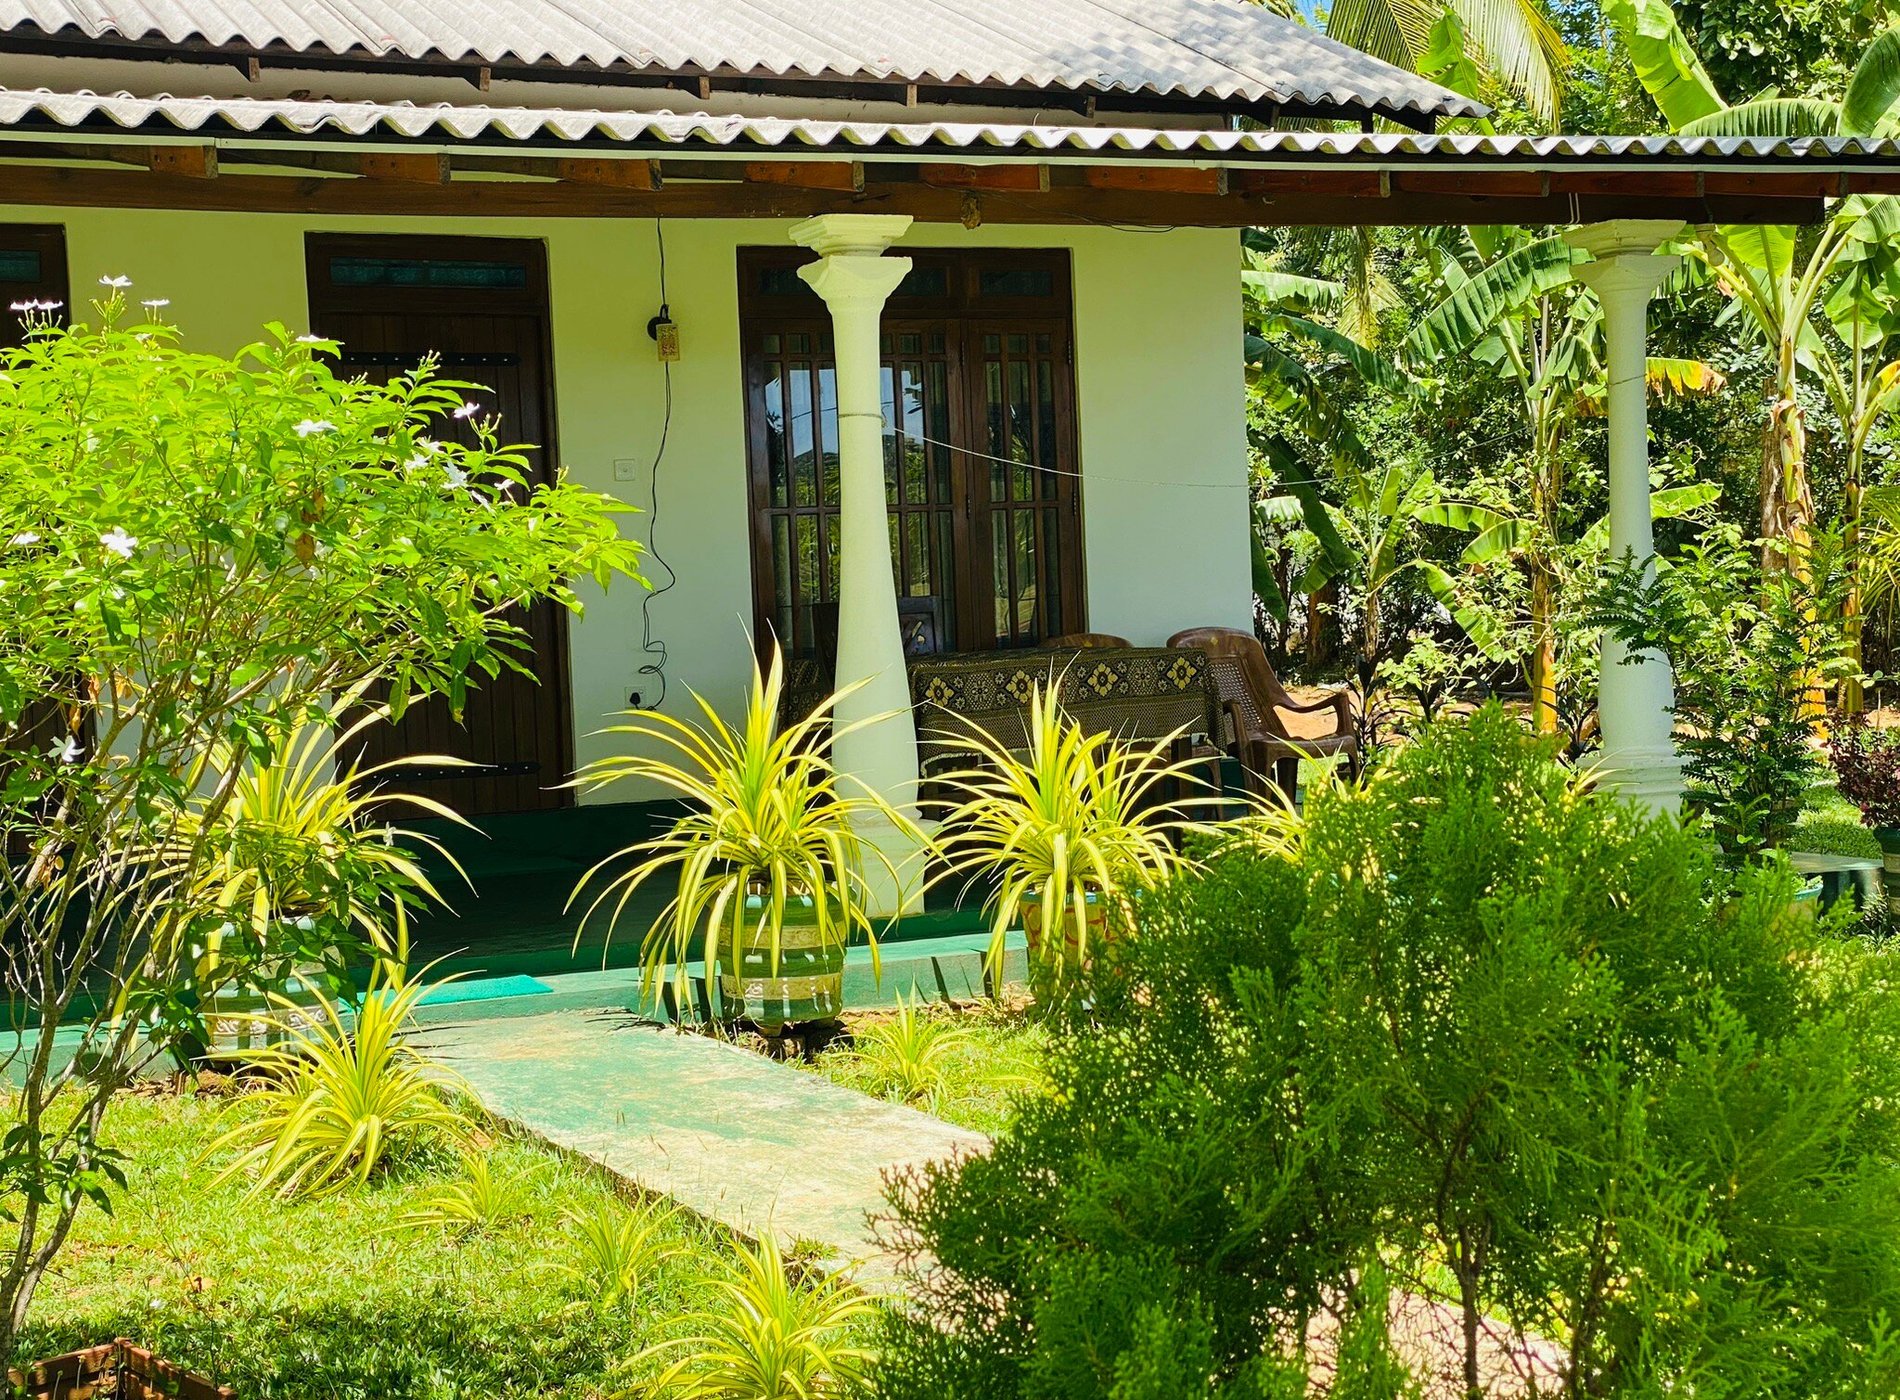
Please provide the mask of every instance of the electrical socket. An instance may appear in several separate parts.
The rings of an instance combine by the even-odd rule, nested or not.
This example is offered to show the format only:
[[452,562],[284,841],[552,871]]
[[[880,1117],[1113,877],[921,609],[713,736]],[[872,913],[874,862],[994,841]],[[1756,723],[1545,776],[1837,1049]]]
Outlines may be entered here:
[[644,709],[642,692],[635,690],[630,693],[628,699],[629,708],[636,710]]
[[614,459],[612,464],[614,481],[618,483],[629,483],[639,481],[642,464],[638,459],[623,459]]

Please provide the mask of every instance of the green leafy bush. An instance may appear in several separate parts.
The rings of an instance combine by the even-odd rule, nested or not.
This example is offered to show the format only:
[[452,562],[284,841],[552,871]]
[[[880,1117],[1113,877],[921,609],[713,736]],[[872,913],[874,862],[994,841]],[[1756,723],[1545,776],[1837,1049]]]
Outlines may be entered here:
[[[1070,1009],[1049,1055],[1054,1093],[1029,1102],[989,1156],[921,1171],[895,1191],[893,1242],[911,1252],[920,1304],[891,1323],[880,1384],[889,1398],[1146,1396],[1172,1361],[1182,1395],[1298,1395],[1311,1365],[1336,1365],[1335,1394],[1398,1396],[1414,1381],[1480,1392],[1498,1369],[1535,1350],[1567,1375],[1568,1395],[1816,1397],[1885,1394],[1900,1378],[1886,1319],[1900,1313],[1900,1025],[1885,956],[1861,943],[1824,937],[1791,903],[1792,877],[1771,867],[1726,875],[1703,837],[1581,789],[1542,743],[1493,707],[1466,724],[1434,726],[1369,784],[1316,797],[1300,851],[1289,857],[1236,846],[1152,894],[1122,961],[1092,973],[1092,1007]],[[1452,1324],[1428,1374],[1407,1377],[1380,1292],[1432,1302]]]

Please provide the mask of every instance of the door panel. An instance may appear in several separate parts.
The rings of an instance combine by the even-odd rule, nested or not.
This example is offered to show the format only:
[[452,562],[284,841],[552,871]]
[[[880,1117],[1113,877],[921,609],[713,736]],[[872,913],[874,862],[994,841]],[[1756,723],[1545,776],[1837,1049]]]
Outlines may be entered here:
[[[342,343],[342,370],[380,382],[407,371],[433,352],[442,375],[487,387],[470,394],[482,418],[498,415],[503,442],[537,444],[526,453],[530,481],[552,479],[553,425],[542,253],[538,244],[509,240],[311,239],[312,329]],[[572,740],[567,692],[566,613],[556,604],[542,603],[508,614],[528,637],[516,654],[533,678],[511,671],[473,678],[459,722],[442,696],[411,706],[399,724],[366,730],[363,762],[378,763],[426,754],[447,755],[481,765],[478,770],[400,766],[391,784],[436,798],[467,816],[571,806],[572,792],[560,787],[572,770]],[[471,422],[450,419],[434,428],[444,440],[475,441]]]

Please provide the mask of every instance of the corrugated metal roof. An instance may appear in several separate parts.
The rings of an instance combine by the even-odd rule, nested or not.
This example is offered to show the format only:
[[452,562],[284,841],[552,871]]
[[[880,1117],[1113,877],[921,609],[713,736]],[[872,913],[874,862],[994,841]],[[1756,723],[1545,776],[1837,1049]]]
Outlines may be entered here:
[[741,0],[148,0],[0,0],[0,30],[89,39],[113,38],[165,46],[206,46],[448,61],[757,76],[823,77],[1110,92],[1309,106],[1344,106],[1423,116],[1477,115],[1485,109],[1470,100],[1241,0]]
[[1889,165],[1900,162],[1900,140],[1851,137],[1505,136],[1160,129],[931,122],[906,124],[468,105],[131,96],[0,89],[0,127],[26,129],[107,127],[223,137],[395,139],[445,145],[539,143],[659,150],[682,147],[801,148],[832,152],[973,158],[1092,156],[1246,164],[1632,164],[1788,162]]

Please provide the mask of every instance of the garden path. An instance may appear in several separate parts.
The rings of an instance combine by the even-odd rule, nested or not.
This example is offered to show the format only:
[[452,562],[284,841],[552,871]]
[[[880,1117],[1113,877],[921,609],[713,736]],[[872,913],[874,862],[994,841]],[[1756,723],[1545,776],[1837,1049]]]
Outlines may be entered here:
[[892,1171],[985,1149],[987,1138],[904,1106],[884,1102],[706,1036],[677,1034],[623,1011],[569,1011],[435,1025],[426,1030],[426,1046],[461,1074],[490,1111],[561,1147],[583,1155],[646,1190],[667,1194],[690,1209],[753,1236],[769,1228],[783,1244],[811,1240],[836,1251],[830,1262],[859,1265],[858,1279],[874,1289],[894,1286],[894,1260],[879,1248],[868,1218],[882,1208],[884,1178]]

